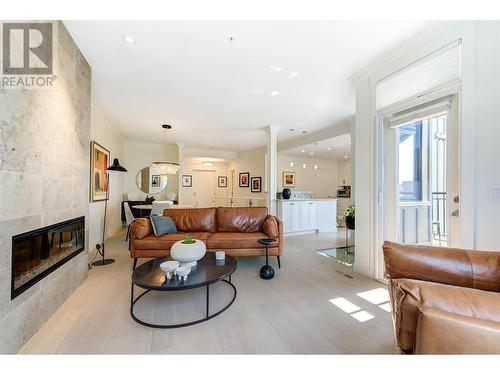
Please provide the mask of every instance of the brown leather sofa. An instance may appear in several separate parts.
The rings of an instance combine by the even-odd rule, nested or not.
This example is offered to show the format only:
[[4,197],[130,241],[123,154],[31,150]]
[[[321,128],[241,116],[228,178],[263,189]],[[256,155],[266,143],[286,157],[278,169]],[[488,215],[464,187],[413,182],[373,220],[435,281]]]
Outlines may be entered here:
[[164,216],[170,216],[176,225],[178,233],[163,235],[159,237],[155,237],[149,218],[138,218],[131,224],[130,249],[130,254],[134,261],[134,269],[138,258],[152,258],[169,255],[171,246],[177,241],[182,240],[187,233],[191,234],[193,238],[204,241],[208,251],[224,250],[228,255],[241,256],[265,256],[265,246],[257,242],[258,239],[270,237],[276,240],[269,248],[269,256],[277,256],[278,264],[280,268],[280,257],[283,253],[283,223],[276,217],[268,214],[267,207],[255,207],[233,208],[220,207],[216,208],[170,209],[164,210]]
[[396,342],[401,352],[409,354],[500,354],[500,252],[494,252],[423,246],[410,246],[385,241],[383,247],[386,271],[389,278],[389,291],[391,300]]

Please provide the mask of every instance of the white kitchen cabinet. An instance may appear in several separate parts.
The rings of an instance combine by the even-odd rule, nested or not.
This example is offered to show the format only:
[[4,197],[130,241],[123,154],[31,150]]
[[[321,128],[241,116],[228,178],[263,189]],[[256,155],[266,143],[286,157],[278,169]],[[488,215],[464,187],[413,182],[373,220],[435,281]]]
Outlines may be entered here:
[[327,199],[323,200],[319,199],[317,200],[287,200],[289,201],[282,200],[278,201],[278,217],[283,221],[285,234],[292,233],[308,232],[317,230],[324,231],[332,231],[336,230],[336,200]]

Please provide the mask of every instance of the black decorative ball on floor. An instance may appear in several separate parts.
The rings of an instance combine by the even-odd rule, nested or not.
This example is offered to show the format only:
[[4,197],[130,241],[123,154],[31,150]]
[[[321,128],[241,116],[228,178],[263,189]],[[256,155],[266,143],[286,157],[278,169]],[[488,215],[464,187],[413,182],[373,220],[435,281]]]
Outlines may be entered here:
[[273,278],[274,276],[274,270],[271,266],[267,265],[265,265],[261,267],[260,272],[260,277],[263,279],[268,280]]

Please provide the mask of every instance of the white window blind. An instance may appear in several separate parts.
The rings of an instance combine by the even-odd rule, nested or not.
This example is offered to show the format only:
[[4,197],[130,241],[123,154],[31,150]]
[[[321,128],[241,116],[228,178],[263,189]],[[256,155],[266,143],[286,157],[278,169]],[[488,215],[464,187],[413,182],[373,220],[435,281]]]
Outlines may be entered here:
[[430,54],[410,65],[380,80],[376,85],[376,109],[380,110],[402,102],[422,95],[428,93],[457,82],[461,81],[461,45],[460,41],[456,41]]

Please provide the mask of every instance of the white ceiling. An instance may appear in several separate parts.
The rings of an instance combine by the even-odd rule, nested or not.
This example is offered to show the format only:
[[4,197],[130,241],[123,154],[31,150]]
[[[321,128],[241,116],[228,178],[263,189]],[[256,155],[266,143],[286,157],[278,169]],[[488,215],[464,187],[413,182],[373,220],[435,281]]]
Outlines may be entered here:
[[[237,151],[264,145],[266,141],[265,133],[260,129],[269,124],[281,125],[287,130],[280,133],[279,140],[284,141],[301,135],[301,130],[314,131],[342,120],[354,113],[354,92],[347,79],[352,74],[415,34],[429,26],[430,22],[412,21],[66,21],[65,24],[93,69],[93,97],[129,138],[145,141],[162,142],[180,142],[193,146]],[[165,123],[174,125],[166,137],[160,126]],[[123,36],[132,36],[137,43],[129,45],[123,41]],[[295,78],[288,77],[291,72],[298,72]],[[275,96],[269,95],[275,91],[280,93]],[[289,128],[297,129],[290,133]]]
[[346,160],[345,155],[350,159],[351,151],[351,138],[350,134],[343,134],[336,137],[305,145],[279,152],[282,155],[310,158],[319,159],[323,159]]

